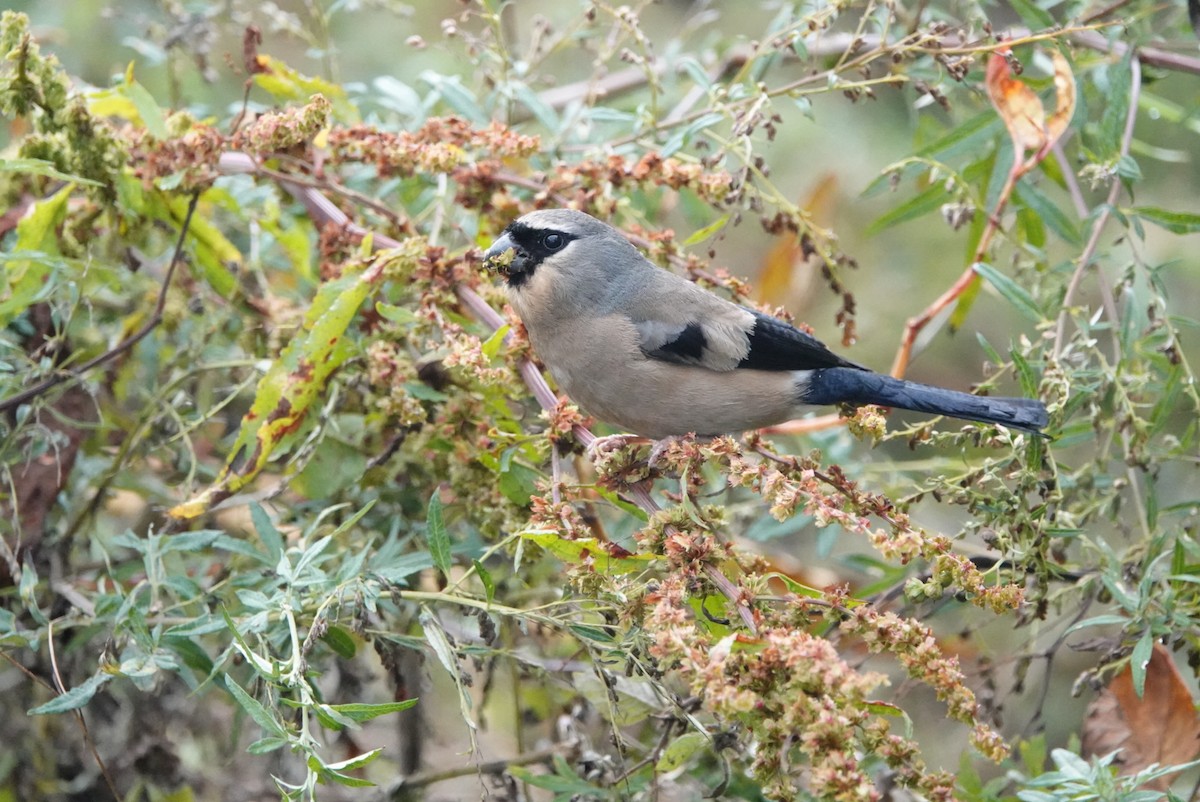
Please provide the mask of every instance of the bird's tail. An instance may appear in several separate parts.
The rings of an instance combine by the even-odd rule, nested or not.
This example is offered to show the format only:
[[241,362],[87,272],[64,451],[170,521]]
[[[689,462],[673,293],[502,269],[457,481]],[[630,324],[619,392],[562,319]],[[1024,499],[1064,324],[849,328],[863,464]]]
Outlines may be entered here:
[[962,419],[999,424],[1037,434],[1048,424],[1048,415],[1044,404],[1037,400],[1018,398],[983,397],[898,379],[872,372],[850,368],[828,368],[810,372],[806,385],[801,390],[803,403],[820,405],[846,403],[855,404],[873,404],[941,415]]

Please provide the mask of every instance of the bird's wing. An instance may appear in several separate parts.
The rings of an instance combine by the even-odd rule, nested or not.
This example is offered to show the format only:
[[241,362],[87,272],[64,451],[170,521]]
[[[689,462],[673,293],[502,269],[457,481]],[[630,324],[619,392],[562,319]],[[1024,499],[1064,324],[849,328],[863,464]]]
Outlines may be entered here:
[[680,364],[694,365],[721,372],[741,368],[777,371],[803,370],[831,367],[861,367],[836,355],[817,339],[775,318],[732,304],[704,309],[711,314],[687,320],[667,320],[661,318],[676,317],[671,312],[651,318],[632,321],[639,332],[641,350],[649,358]]
[[844,367],[868,370],[862,366],[847,360],[834,353],[814,337],[780,320],[758,312],[753,312],[754,325],[749,335],[749,351],[736,367],[763,370],[808,370],[832,367]]

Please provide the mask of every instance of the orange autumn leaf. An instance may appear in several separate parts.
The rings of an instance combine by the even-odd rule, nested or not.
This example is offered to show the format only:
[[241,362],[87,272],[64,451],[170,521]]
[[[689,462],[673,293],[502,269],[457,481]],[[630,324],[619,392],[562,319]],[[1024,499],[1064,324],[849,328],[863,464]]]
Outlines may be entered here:
[[[1155,644],[1146,672],[1144,691],[1139,699],[1134,687],[1132,670],[1128,667],[1112,681],[1088,707],[1082,734],[1082,753],[1086,756],[1102,756],[1121,749],[1115,761],[1121,775],[1133,775],[1153,764],[1172,765],[1188,762],[1200,752],[1200,720],[1190,691],[1177,670],[1168,650],[1160,644]],[[1150,785],[1164,791],[1170,778],[1161,778]]]
[[[754,296],[760,301],[780,305],[786,304],[796,294],[796,290],[807,291],[814,273],[802,274],[800,287],[795,286],[797,269],[802,266],[805,256],[801,243],[795,235],[789,232],[779,237],[766,256],[756,282],[757,291]],[[820,177],[808,196],[801,204],[816,225],[827,226],[832,214],[838,184],[836,173],[825,173]]]
[[1013,76],[1011,68],[1003,55],[995,52],[990,56],[986,71],[985,84],[991,101],[1004,122],[1018,155],[1030,149],[1036,151],[1040,158],[1064,133],[1073,115],[1076,101],[1075,81],[1068,62],[1060,52],[1052,51],[1051,56],[1054,66],[1054,79],[1056,91],[1056,109],[1048,118],[1041,99],[1025,84]]

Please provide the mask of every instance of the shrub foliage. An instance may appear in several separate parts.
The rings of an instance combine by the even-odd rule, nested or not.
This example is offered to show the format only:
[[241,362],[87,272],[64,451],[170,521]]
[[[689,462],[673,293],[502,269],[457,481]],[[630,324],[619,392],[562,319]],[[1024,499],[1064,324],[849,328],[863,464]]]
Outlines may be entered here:
[[[660,791],[738,798],[881,800],[896,785],[929,799],[1143,798],[1162,770],[1116,776],[1112,757],[1086,762],[1066,742],[1044,766],[1052,682],[1098,688],[1127,666],[1140,693],[1155,643],[1200,666],[1196,470],[1200,402],[1185,343],[1193,324],[1169,290],[1196,285],[1169,256],[1176,237],[1200,231],[1200,215],[1171,207],[1168,161],[1194,152],[1195,124],[1170,97],[1174,76],[1197,72],[1195,59],[1142,43],[1183,38],[1181,12],[1147,4],[1011,4],[1019,20],[980,5],[856,2],[767,4],[748,15],[702,7],[650,24],[668,10],[587,2],[542,18],[514,5],[464,2],[442,25],[444,47],[475,68],[341,85],[330,68],[329,26],[367,13],[336,3],[302,20],[272,6],[270,34],[244,29],[244,97],[222,97],[223,114],[145,88],[139,62],[102,89],[75,82],[14,11],[0,22],[0,108],[12,122],[2,169],[0,332],[3,700],[11,757],[0,761],[0,794],[10,798],[263,798],[377,798],[416,798],[432,784],[467,775],[507,800],[533,788],[557,799],[655,798]],[[652,470],[637,443],[584,452],[596,424],[550,389],[479,253],[519,213],[568,204],[616,223],[656,262],[740,301],[783,313],[715,260],[714,242],[749,228],[774,244],[764,284],[793,269],[815,274],[847,348],[886,266],[862,266],[774,174],[789,131],[844,104],[865,120],[876,96],[922,110],[910,156],[885,167],[865,195],[894,191],[872,229],[887,238],[907,225],[954,229],[966,255],[959,281],[898,302],[913,320],[898,341],[895,372],[904,372],[922,331],[970,330],[996,314],[1012,328],[1006,342],[977,338],[987,361],[957,380],[1042,397],[1053,418],[1047,439],[951,421],[890,422],[870,408],[739,437],[673,442]],[[290,35],[325,45],[325,75],[315,78],[270,52]],[[469,738],[471,755],[432,758],[421,744],[433,724]],[[759,555],[792,534],[823,567],[796,569]],[[936,766],[945,761],[947,736],[965,753],[957,775]],[[1007,774],[984,784],[974,764],[1006,760]],[[1066,644],[1087,646],[1087,662],[1061,668]],[[1134,137],[1150,110],[1160,126]]]

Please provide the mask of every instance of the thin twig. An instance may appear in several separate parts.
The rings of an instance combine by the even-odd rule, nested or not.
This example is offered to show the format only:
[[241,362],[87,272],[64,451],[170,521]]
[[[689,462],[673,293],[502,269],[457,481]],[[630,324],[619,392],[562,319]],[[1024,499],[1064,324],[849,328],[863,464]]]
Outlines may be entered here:
[[564,751],[560,745],[531,752],[511,758],[494,760],[481,763],[444,769],[430,770],[413,774],[401,779],[385,793],[385,799],[402,799],[407,798],[406,792],[448,780],[478,774],[502,774],[513,766],[521,766],[551,761],[557,755]]
[[77,380],[94,368],[108,362],[129,350],[154,330],[162,321],[168,291],[174,273],[182,257],[183,247],[199,197],[197,192],[192,194],[172,257],[161,286],[155,306],[150,317],[138,331],[113,348],[68,371],[58,373],[29,388],[0,401],[0,414],[5,413],[59,385]]
[[[1122,186],[1121,181],[1114,176],[1106,202],[1093,222],[1089,238],[1079,258],[1078,263],[1065,292],[1056,326],[1053,354],[1056,361],[1060,358],[1064,347],[1066,323],[1069,309],[1086,270],[1091,264],[1102,233],[1111,215]],[[1124,157],[1128,154],[1132,139],[1137,113],[1141,79],[1140,61],[1135,58],[1130,60],[1131,78],[1131,95],[1119,153]],[[1120,319],[1110,290],[1103,293],[1106,313],[1113,324],[1111,333],[1114,339],[1114,347],[1118,346],[1116,322]],[[1097,271],[1097,276],[1102,277],[1101,271]]]
[[[123,798],[118,792],[115,783],[98,751],[94,741],[91,736],[84,717],[81,710],[75,708],[73,712],[80,726],[84,740],[90,751],[113,798],[118,800]],[[66,688],[62,681],[57,662],[53,630],[53,620],[47,623],[47,646],[51,663],[53,681],[59,695],[66,693]]]
[[989,211],[988,219],[972,258],[972,262],[949,288],[920,313],[907,321],[891,370],[891,375],[897,378],[903,378],[909,364],[917,336],[931,321],[980,279],[974,267],[975,263],[982,261],[990,246],[993,237],[1000,228],[1000,219],[1019,178],[1035,166],[1036,161],[1022,162],[1022,153],[1015,153],[1012,167],[1006,177],[1005,183],[996,200],[995,209]]

